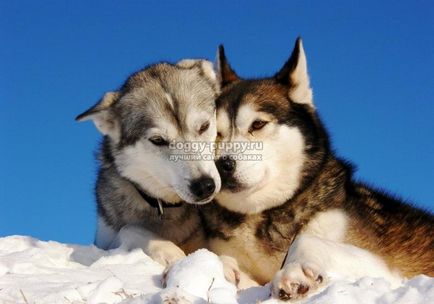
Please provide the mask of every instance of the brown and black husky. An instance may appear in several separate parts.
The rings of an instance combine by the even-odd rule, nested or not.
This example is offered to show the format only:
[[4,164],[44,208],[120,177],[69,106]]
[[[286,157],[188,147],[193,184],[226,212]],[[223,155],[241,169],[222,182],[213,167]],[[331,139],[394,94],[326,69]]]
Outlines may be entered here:
[[335,156],[330,146],[328,134],[321,121],[314,106],[302,41],[298,39],[292,54],[281,70],[272,77],[261,79],[240,79],[230,66],[221,46],[219,52],[219,75],[223,91],[217,101],[217,141],[225,143],[245,143],[262,142],[241,154],[232,153],[227,149],[218,151],[217,166],[222,179],[222,190],[216,197],[217,205],[207,205],[202,212],[210,241],[210,249],[218,254],[229,256],[236,259],[242,271],[261,284],[272,281],[272,295],[283,300],[294,299],[306,296],[327,281],[330,272],[346,271],[356,276],[368,275],[388,277],[390,281],[419,274],[434,276],[434,218],[431,214],[353,180],[351,165]]

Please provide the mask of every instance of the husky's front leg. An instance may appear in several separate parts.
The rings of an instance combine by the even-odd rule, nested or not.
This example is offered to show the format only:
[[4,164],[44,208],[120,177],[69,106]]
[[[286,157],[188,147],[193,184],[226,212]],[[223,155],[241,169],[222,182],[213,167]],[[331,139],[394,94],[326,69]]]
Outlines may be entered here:
[[155,234],[137,225],[126,225],[119,231],[109,247],[112,249],[118,247],[126,250],[130,250],[140,248],[149,256],[154,260],[164,266],[167,267],[185,256],[184,251],[172,242],[164,239]]
[[298,299],[302,298],[314,292],[323,284],[328,280],[324,271],[325,268],[324,259],[320,258],[320,254],[326,254],[325,252],[321,252],[314,247],[306,246],[303,237],[299,237],[294,242],[289,250],[288,255],[282,268],[275,276],[272,282],[271,289],[271,296],[284,301]]
[[238,263],[234,257],[222,255],[218,257],[223,265],[225,279],[236,286],[238,290],[246,289],[251,287],[260,286],[257,282],[250,278],[250,276],[242,271],[239,267]]
[[380,277],[386,280],[394,287],[399,285],[402,279],[399,274],[391,272],[390,270],[382,259],[369,251],[347,244],[328,240],[309,234],[300,234],[290,248],[284,266],[275,276],[272,282],[272,296],[284,300],[297,299],[305,297],[313,293],[332,279],[345,279],[354,280],[365,276],[376,277]]

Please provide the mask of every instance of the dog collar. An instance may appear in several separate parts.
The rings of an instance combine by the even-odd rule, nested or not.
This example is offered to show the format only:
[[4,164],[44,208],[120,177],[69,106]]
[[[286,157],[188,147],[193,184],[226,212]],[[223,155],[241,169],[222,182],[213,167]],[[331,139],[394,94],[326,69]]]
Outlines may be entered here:
[[149,195],[145,192],[137,185],[134,182],[133,184],[137,191],[145,202],[146,202],[152,207],[158,210],[159,217],[160,216],[162,216],[164,212],[164,208],[177,208],[182,206],[182,202],[173,204],[172,203],[168,203],[160,199],[153,197]]

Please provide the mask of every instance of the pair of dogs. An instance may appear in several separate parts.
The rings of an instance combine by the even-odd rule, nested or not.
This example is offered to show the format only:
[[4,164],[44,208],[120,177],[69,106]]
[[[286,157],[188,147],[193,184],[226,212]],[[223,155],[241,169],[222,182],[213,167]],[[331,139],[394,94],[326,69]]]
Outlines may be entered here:
[[176,64],[162,63],[149,66],[130,76],[117,91],[109,92],[94,106],[76,118],[80,121],[91,119],[104,137],[99,154],[100,166],[96,187],[98,223],[95,245],[105,249],[122,246],[128,249],[141,248],[155,260],[167,266],[199,248],[205,247],[221,256],[226,268],[226,277],[241,288],[272,281],[272,296],[284,300],[303,298],[327,282],[330,272],[341,272],[354,276],[372,275],[386,277],[391,281],[420,274],[434,276],[434,219],[433,215],[353,180],[351,165],[335,156],[330,146],[328,135],[314,106],[306,59],[301,40],[297,39],[291,57],[274,76],[262,79],[242,79],[232,69],[225,55],[223,47],[219,48],[216,68],[207,60],[182,60]]

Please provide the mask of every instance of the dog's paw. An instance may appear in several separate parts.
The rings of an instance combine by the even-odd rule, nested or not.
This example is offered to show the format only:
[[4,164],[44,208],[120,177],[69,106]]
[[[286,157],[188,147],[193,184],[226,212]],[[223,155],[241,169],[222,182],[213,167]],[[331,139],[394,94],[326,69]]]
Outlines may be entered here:
[[162,274],[161,280],[161,284],[163,288],[166,288],[167,286],[168,279],[169,273],[171,270],[173,266],[173,264],[169,264],[171,265],[166,266]]
[[185,253],[179,247],[174,244],[170,242],[162,242],[157,246],[152,246],[147,253],[152,259],[167,268],[169,267],[177,261],[185,257]]
[[237,262],[233,257],[223,255],[219,257],[223,265],[224,273],[226,280],[238,287],[238,286],[240,282],[241,271]]
[[192,302],[186,298],[182,296],[172,295],[167,295],[162,299],[162,303],[165,304],[192,304]]
[[225,279],[236,286],[240,290],[260,285],[256,281],[252,280],[247,274],[240,270],[238,263],[233,257],[223,255],[219,257],[223,265]]
[[206,304],[207,302],[203,299],[197,297],[189,293],[181,288],[175,287],[170,287],[163,290],[153,299],[152,303],[177,304]]
[[295,262],[286,264],[283,269],[276,274],[272,282],[271,293],[272,297],[285,301],[303,298],[315,291],[325,282],[325,276],[315,264],[311,263],[306,263],[302,264]]

